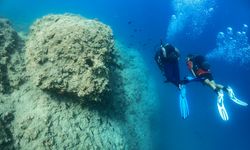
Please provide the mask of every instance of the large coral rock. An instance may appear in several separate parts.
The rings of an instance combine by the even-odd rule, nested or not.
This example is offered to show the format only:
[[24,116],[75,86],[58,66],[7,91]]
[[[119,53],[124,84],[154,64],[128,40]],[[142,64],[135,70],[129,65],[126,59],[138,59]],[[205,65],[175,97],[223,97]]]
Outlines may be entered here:
[[122,82],[121,87],[114,88],[110,96],[114,99],[109,101],[111,103],[88,103],[89,105],[82,105],[78,102],[78,98],[45,92],[32,84],[28,80],[19,90],[12,94],[12,99],[16,101],[15,112],[15,119],[12,123],[13,127],[14,148],[22,150],[31,149],[47,150],[45,149],[83,149],[94,150],[98,149],[111,150],[137,149],[148,150],[152,149],[150,129],[150,117],[157,101],[157,97],[154,91],[156,91],[151,79],[149,78],[147,69],[141,56],[136,49],[129,49],[118,43],[116,47],[119,55],[121,56],[119,62],[123,68],[120,72],[120,76],[119,80],[115,80],[115,83]]
[[75,99],[71,97],[60,96],[53,94],[49,95],[31,84],[26,84],[18,91],[13,94],[13,98],[17,98],[19,102],[16,106],[16,118],[12,123],[14,132],[13,136],[15,140],[15,148],[20,150],[33,149],[45,150],[52,149],[84,149],[88,150],[105,149],[115,149],[120,150],[125,149],[126,145],[127,145],[125,136],[123,134],[122,125],[116,120],[111,119],[108,115],[100,114],[99,110],[84,108],[79,102],[72,103]]
[[[28,41],[25,47],[29,48],[26,53],[28,72],[32,80],[27,80],[17,88],[13,88],[13,92],[9,93],[0,93],[0,149],[18,149],[22,150],[31,149],[47,150],[48,149],[84,149],[93,150],[102,149],[107,150],[141,149],[145,150],[152,149],[152,143],[150,128],[150,121],[151,115],[154,110],[157,99],[156,91],[152,80],[149,75],[146,65],[139,52],[135,49],[130,49],[118,42],[116,44],[116,54],[114,54],[111,29],[95,21],[87,20],[80,17],[69,15],[55,15],[45,17],[34,24]],[[23,65],[24,59],[23,50],[19,53],[13,52],[7,53],[8,59],[6,76],[10,79],[9,85],[14,85],[12,81],[18,76],[20,77],[25,76],[25,70],[21,69]],[[76,95],[83,92],[79,97],[89,97],[97,100],[110,88],[112,92],[108,92],[108,101],[95,102],[87,100],[85,104],[79,102],[81,98],[66,94],[58,94],[58,92],[72,93]],[[85,43],[84,48],[80,49],[76,48],[74,39],[78,39],[76,43]],[[111,73],[109,63],[113,63],[115,58],[118,66],[114,66]],[[55,39],[59,39],[60,36],[62,40],[60,44],[56,44]],[[108,71],[104,73],[98,74],[98,69]],[[90,37],[97,31],[101,33],[92,38]],[[71,24],[74,28],[79,28],[78,32],[68,26]],[[54,32],[56,34],[48,40],[48,36]],[[57,92],[47,92],[43,89],[50,90],[56,90]],[[104,36],[107,36],[101,41],[97,40]],[[83,32],[87,32],[89,36],[84,36]],[[83,36],[82,39],[72,35]],[[105,42],[108,47],[102,47]],[[76,72],[78,68],[82,73]],[[86,86],[86,90],[80,89]],[[43,48],[48,49],[45,53]],[[60,68],[64,72],[59,72]],[[34,80],[37,84],[35,87]],[[85,27],[81,31],[81,27]],[[46,31],[50,29],[50,33]],[[106,81],[102,83],[98,81]]]
[[20,75],[19,72],[24,69],[23,64],[21,59],[20,50],[22,46],[23,41],[20,39],[17,33],[11,26],[10,22],[6,19],[0,18],[0,91],[1,93],[5,93],[9,92],[12,88],[16,88],[21,82],[21,81],[24,76]]
[[85,19],[79,16],[67,14],[65,15],[48,15],[36,21],[31,28],[31,32],[29,36],[29,39],[26,43],[26,50],[27,70],[29,71],[30,75],[36,86],[40,87],[42,89],[75,95],[84,99],[99,101],[104,94],[109,91],[109,88],[111,69],[110,65],[113,64],[114,58],[113,37],[112,30],[107,26],[97,21]]

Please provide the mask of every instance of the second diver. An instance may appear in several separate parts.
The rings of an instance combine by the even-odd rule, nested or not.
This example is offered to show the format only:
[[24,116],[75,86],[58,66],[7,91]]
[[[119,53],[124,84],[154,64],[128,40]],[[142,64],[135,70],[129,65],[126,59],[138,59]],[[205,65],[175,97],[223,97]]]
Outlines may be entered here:
[[188,69],[189,69],[194,77],[195,78],[189,79],[191,83],[191,81],[200,81],[202,82],[216,92],[217,96],[217,105],[219,113],[222,119],[226,121],[229,119],[228,114],[225,108],[224,103],[224,92],[226,92],[232,101],[242,106],[247,106],[248,104],[242,101],[237,98],[236,97],[232,88],[228,86],[227,87],[220,84],[218,84],[214,81],[213,76],[210,69],[210,65],[207,61],[205,57],[201,55],[195,55],[191,54],[187,56],[186,61]]

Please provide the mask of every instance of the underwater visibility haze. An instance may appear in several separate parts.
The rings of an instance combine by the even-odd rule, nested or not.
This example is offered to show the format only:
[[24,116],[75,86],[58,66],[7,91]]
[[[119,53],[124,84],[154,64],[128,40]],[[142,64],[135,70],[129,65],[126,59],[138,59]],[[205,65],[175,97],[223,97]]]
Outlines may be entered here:
[[[6,150],[13,149],[62,149],[155,150],[250,150],[250,109],[248,105],[250,101],[250,39],[250,0],[160,0],[156,1],[148,0],[77,0],[36,0],[0,0],[0,149]],[[197,54],[205,57],[215,82],[224,85],[224,93],[217,87],[213,90],[203,82],[204,78],[193,78],[186,64],[186,58],[187,54]],[[161,58],[166,56],[167,43],[171,43],[171,47],[178,55],[174,65],[162,66],[163,62],[157,62],[157,52],[162,52]],[[170,75],[165,73],[170,70]]]

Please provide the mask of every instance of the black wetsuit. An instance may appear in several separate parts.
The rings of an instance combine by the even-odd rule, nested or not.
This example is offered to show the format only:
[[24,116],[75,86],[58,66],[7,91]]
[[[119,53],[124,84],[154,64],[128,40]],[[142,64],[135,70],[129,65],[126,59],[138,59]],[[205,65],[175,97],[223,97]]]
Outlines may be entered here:
[[172,45],[169,44],[165,46],[164,47],[166,51],[166,57],[164,56],[162,48],[161,48],[157,51],[155,56],[155,60],[159,68],[163,73],[166,78],[166,81],[170,82],[179,87],[180,81],[179,63],[178,60],[179,56],[179,52],[177,51],[176,50]]

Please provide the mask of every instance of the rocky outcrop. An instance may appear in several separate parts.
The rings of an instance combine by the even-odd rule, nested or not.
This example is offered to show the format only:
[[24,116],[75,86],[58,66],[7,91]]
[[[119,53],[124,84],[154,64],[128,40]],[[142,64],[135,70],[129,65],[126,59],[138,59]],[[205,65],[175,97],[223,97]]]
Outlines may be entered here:
[[116,42],[116,48],[118,51],[120,58],[118,63],[123,65],[123,70],[120,72],[121,78],[123,82],[122,86],[124,91],[124,101],[126,102],[127,106],[125,111],[126,123],[125,122],[126,127],[124,135],[127,139],[127,143],[129,143],[129,149],[133,149],[148,150],[152,149],[152,142],[150,128],[150,118],[155,111],[156,113],[157,106],[157,102],[158,98],[155,92],[156,90],[155,86],[154,81],[150,76],[148,71],[149,71],[141,54],[136,49],[128,48],[124,45],[117,41]]
[[13,141],[12,134],[10,130],[10,124],[11,122],[14,118],[14,116],[12,112],[7,112],[5,113],[0,115],[0,148],[3,149],[13,149]]
[[97,21],[85,19],[79,16],[67,14],[68,15],[49,15],[38,20],[32,25],[29,39],[26,44],[26,51],[27,69],[36,86],[42,89],[62,93],[71,94],[84,99],[81,100],[88,100],[101,101],[103,96],[111,89],[109,88],[112,65],[114,61],[113,35],[111,29],[107,26]]
[[45,92],[29,81],[23,85],[21,89],[12,94],[12,98],[19,102],[15,105],[15,120],[12,122],[14,143],[16,149],[91,149],[116,149],[120,150],[127,149],[141,149],[146,150],[152,148],[150,143],[149,118],[155,108],[156,96],[154,92],[154,85],[152,81],[148,76],[147,70],[141,55],[134,49],[128,49],[124,46],[118,43],[116,47],[120,56],[119,62],[123,69],[119,71],[120,75],[120,81],[115,80],[120,84],[112,88],[112,96],[110,96],[110,103],[89,103],[82,105],[76,97],[67,96],[56,93]]
[[3,93],[8,93],[17,88],[23,81],[25,77],[26,76],[19,73],[24,69],[24,65],[21,54],[21,50],[22,48],[23,42],[19,37],[16,31],[13,30],[9,21],[5,19],[0,19],[0,92]]
[[1,119],[0,122],[0,147],[1,147],[5,148],[6,146],[7,144],[8,146],[8,142],[10,141],[10,137],[9,139],[7,132],[6,134],[6,128],[5,128],[3,123]]
[[[91,150],[102,149],[115,149],[119,150],[128,149],[151,149],[149,125],[149,118],[153,111],[157,97],[154,92],[155,91],[153,81],[148,75],[147,69],[141,55],[134,49],[130,49],[118,42],[114,49],[111,29],[97,21],[84,19],[78,16],[68,15],[50,15],[39,20],[32,26],[26,45],[25,57],[27,69],[16,69],[16,76],[12,75],[10,70],[6,73],[10,78],[17,79],[23,75],[28,74],[29,78],[23,78],[24,83],[20,84],[9,93],[4,94],[0,92],[0,149],[39,149],[43,150],[50,149],[87,149]],[[19,64],[24,64],[22,47],[14,50],[20,53],[8,54],[11,59],[16,58],[20,58],[21,63],[11,63],[13,68],[21,68]],[[71,28],[76,26],[78,33]],[[60,24],[65,23],[65,28]],[[55,42],[61,39],[61,43]],[[61,79],[60,83],[57,79]],[[81,85],[84,83],[88,85]]]
[[14,132],[12,133],[15,140],[15,148],[18,149],[88,149],[124,149],[128,144],[126,138],[123,134],[123,125],[118,120],[114,119],[109,114],[102,111],[95,105],[93,106],[83,107],[75,98],[48,94],[44,92],[37,87],[33,86],[33,88],[30,83],[24,85],[20,90],[13,95],[19,102],[15,109],[16,118],[12,123]]

